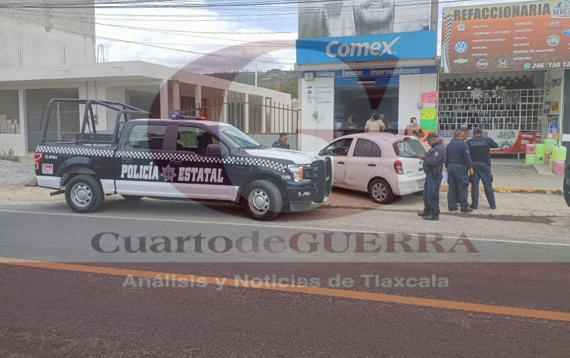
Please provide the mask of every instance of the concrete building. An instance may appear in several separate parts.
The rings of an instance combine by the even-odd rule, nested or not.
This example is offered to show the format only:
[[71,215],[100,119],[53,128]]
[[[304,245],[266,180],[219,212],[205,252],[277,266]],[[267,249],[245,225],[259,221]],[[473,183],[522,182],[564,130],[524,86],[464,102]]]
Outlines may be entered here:
[[[264,134],[283,131],[297,132],[296,111],[291,107],[291,95],[267,89],[233,82],[140,61],[118,62],[96,62],[95,39],[94,17],[93,8],[77,10],[71,15],[53,11],[36,10],[33,14],[22,14],[21,10],[0,10],[0,45],[9,51],[3,52],[8,56],[0,56],[0,152],[13,149],[18,156],[34,151],[42,136],[39,129],[45,105],[53,98],[82,98],[117,101],[135,106],[152,113],[153,117],[168,117],[177,110],[188,113],[207,116],[211,120],[223,121],[234,125],[264,143],[268,141]],[[75,104],[62,104],[53,110],[56,121],[51,121],[48,130],[48,138],[72,138],[79,132],[83,107]],[[104,110],[97,109],[98,129],[112,128],[116,119]],[[68,16],[84,19],[92,18],[90,22],[67,21]]]

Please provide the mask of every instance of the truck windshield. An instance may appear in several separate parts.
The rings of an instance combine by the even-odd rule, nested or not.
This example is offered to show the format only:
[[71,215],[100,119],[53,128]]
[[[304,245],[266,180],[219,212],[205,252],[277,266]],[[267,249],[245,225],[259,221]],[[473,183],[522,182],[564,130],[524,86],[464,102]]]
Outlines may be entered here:
[[407,158],[418,158],[422,154],[426,153],[425,149],[419,141],[415,140],[407,140],[394,143],[394,149],[398,157]]
[[254,148],[262,146],[254,140],[238,129],[232,126],[221,126],[219,129],[219,136],[239,148]]

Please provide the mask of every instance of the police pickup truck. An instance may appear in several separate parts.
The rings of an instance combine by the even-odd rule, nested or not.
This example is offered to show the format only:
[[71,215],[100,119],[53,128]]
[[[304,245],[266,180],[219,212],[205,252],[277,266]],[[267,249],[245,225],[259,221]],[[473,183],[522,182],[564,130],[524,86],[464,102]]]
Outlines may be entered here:
[[[52,99],[47,107],[47,121],[42,118],[43,138],[35,153],[35,168],[38,186],[58,190],[51,194],[64,194],[70,209],[80,213],[92,212],[102,207],[105,196],[119,194],[129,201],[146,197],[224,201],[241,204],[250,217],[257,220],[272,220],[282,211],[298,212],[306,210],[314,203],[322,203],[330,194],[332,183],[332,170],[330,161],[296,151],[264,147],[238,129],[229,124],[205,120],[201,117],[175,116],[170,119],[149,119],[147,113],[122,103],[88,100]],[[81,132],[71,140],[46,140],[52,106],[57,102],[76,103],[86,107]],[[118,113],[113,131],[97,131],[92,108],[95,104]],[[127,115],[146,114],[146,118],[132,119]]]

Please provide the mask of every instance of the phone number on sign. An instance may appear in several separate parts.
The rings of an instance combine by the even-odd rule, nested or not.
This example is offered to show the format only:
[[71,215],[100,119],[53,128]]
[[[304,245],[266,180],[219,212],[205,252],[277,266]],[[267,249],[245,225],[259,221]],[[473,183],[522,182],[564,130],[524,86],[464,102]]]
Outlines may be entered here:
[[570,68],[570,62],[553,62],[548,64],[542,63],[535,63],[529,64],[531,63],[526,63],[524,67],[526,69],[547,68],[545,67],[552,68]]

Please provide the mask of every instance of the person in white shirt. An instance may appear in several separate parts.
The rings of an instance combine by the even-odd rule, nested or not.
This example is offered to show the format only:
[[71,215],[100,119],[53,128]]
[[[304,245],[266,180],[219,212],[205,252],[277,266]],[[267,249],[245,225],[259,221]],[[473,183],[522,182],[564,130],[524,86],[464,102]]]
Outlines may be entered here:
[[383,132],[386,130],[386,126],[382,120],[380,119],[380,115],[374,112],[370,119],[366,122],[365,128],[365,132]]

